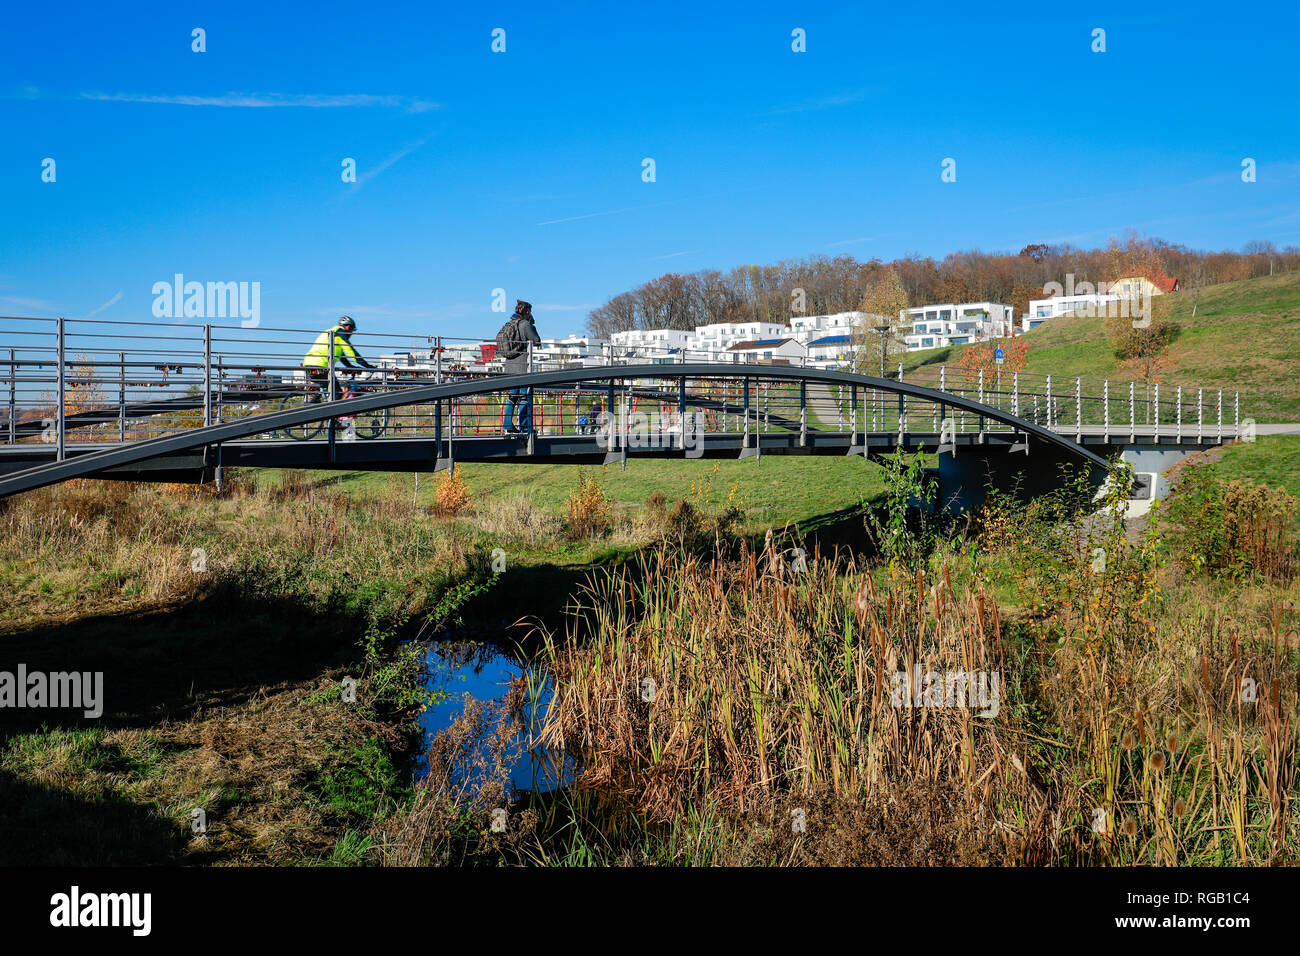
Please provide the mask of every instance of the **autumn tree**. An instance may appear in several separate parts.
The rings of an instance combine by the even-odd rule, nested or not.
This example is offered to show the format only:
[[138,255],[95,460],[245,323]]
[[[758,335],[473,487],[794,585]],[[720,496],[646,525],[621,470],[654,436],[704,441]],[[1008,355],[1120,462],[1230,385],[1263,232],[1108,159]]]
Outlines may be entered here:
[[908,298],[899,275],[895,270],[887,270],[868,288],[858,306],[862,316],[853,328],[852,339],[855,371],[866,374],[877,374],[883,363],[887,369],[907,348],[899,333],[901,315],[908,307]]
[[1134,371],[1144,383],[1158,382],[1172,367],[1174,360],[1171,347],[1180,330],[1179,326],[1168,319],[1171,307],[1168,296],[1157,296],[1152,298],[1150,314],[1142,324],[1128,316],[1118,315],[1106,318],[1104,328],[1107,341],[1122,365]]
[[1023,337],[1012,337],[971,344],[963,348],[959,355],[956,366],[965,383],[973,385],[979,381],[979,373],[983,371],[986,387],[990,387],[998,377],[999,367],[996,361],[997,348],[1003,349],[1004,359],[1000,368],[1002,373],[1009,374],[1024,370],[1030,345]]

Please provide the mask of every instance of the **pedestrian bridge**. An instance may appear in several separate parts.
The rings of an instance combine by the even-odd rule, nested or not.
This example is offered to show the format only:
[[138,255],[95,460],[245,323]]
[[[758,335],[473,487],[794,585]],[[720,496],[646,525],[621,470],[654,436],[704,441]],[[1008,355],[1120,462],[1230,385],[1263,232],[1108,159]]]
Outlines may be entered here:
[[[492,361],[456,361],[467,353],[456,340],[358,334],[352,341],[372,361],[386,354],[381,369],[361,380],[333,367],[322,384],[307,382],[297,363],[316,331],[215,325],[183,327],[65,320],[3,319],[0,323],[0,374],[8,393],[0,421],[0,497],[80,477],[152,481],[219,481],[225,467],[250,467],[425,471],[454,468],[457,461],[619,463],[638,457],[696,458],[828,455],[875,457],[898,449],[939,451],[941,496],[973,498],[988,481],[1015,481],[1030,492],[1059,481],[1059,464],[1080,464],[1100,478],[1114,455],[1161,463],[1238,437],[1243,427],[1238,394],[1194,388],[1058,378],[933,366],[872,376],[848,368],[693,360],[678,353],[531,355],[527,374],[495,374]],[[507,434],[502,426],[511,392],[531,400],[532,418],[521,434]]]

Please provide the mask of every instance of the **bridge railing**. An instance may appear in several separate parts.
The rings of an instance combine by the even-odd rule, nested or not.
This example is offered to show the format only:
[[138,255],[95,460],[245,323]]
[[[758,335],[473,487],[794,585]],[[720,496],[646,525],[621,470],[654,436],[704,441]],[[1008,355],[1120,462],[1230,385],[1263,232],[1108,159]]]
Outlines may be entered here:
[[[465,379],[490,379],[504,372],[493,343],[471,338],[366,331],[353,334],[354,348],[380,369],[363,384],[336,363],[310,375],[302,358],[323,333],[320,328],[274,328],[212,323],[202,325],[0,316],[0,444],[51,443],[61,459],[69,446],[129,442],[353,394],[353,388],[387,391]],[[608,343],[588,346],[577,341],[532,348],[521,360],[529,371],[662,365],[664,374],[630,381],[601,379],[560,388],[531,389],[531,430],[538,434],[574,434],[630,425],[663,432],[678,427],[688,406],[707,430],[735,432],[964,432],[1005,428],[995,420],[883,389],[764,378],[763,369],[775,364],[840,369],[841,361],[779,357],[780,350],[687,350],[651,343],[631,347]],[[1236,392],[1151,383],[1096,381],[1023,372],[990,374],[937,365],[908,370],[897,364],[884,377],[971,399],[991,408],[1071,435],[1100,430],[1116,436],[1152,432],[1200,441],[1235,437],[1240,427],[1240,400]],[[428,405],[398,406],[368,420],[327,421],[322,427],[266,436],[266,440],[500,435],[512,397],[496,392]],[[714,363],[717,374],[682,378],[672,368],[688,362]],[[856,371],[879,377],[880,369],[867,362]]]

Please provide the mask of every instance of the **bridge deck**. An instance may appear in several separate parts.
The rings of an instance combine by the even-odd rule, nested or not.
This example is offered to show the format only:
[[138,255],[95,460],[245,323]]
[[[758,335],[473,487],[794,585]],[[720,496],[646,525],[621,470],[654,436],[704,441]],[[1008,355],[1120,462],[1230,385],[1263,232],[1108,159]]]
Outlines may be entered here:
[[[98,477],[139,480],[210,481],[216,466],[391,471],[433,471],[454,462],[601,463],[642,458],[681,459],[688,454],[677,435],[649,436],[644,442],[610,452],[605,436],[565,434],[537,434],[530,450],[527,438],[508,436],[472,436],[441,443],[434,438],[346,440],[336,441],[332,450],[326,440],[296,441],[277,438],[253,438],[191,449],[97,472]],[[709,459],[783,455],[879,455],[898,450],[935,452],[944,438],[957,454],[1005,454],[1026,438],[1010,428],[945,436],[935,431],[909,431],[901,437],[897,431],[860,433],[821,431],[809,432],[802,444],[797,431],[705,433],[690,456]],[[1149,427],[1121,435],[1088,427],[1081,436],[1081,443],[1106,457],[1124,448],[1199,449],[1219,443],[1217,436],[1189,441]],[[57,460],[50,445],[26,444],[0,447],[0,477]],[[115,447],[115,443],[67,444],[66,455],[69,460]]]
[[[877,454],[896,448],[946,451],[1048,448],[1101,469],[1112,451],[1135,446],[1188,449],[1208,447],[1237,437],[1244,425],[1236,392],[1069,378],[930,367],[875,376],[824,363],[687,361],[681,352],[654,356],[606,349],[596,361],[530,355],[527,375],[495,375],[486,352],[472,370],[449,360],[457,347],[435,337],[424,339],[422,367],[409,367],[421,346],[414,340],[352,398],[340,398],[348,383],[330,368],[327,386],[309,382],[297,363],[316,332],[209,325],[197,328],[75,320],[10,319],[0,319],[0,442],[0,496],[84,475],[129,476],[152,480],[198,480],[220,466],[325,467],[405,470],[444,467],[453,461],[621,461],[628,457],[760,457],[766,454]],[[507,389],[533,396],[533,432],[521,438],[502,434]],[[398,349],[395,335],[372,336]]]

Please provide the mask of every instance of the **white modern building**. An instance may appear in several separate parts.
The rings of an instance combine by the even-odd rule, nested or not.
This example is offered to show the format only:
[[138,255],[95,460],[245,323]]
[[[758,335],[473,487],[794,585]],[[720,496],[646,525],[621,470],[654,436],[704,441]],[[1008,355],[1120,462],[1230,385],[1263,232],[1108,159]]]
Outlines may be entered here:
[[1086,294],[1057,295],[1044,299],[1030,301],[1028,310],[1022,319],[1022,330],[1027,331],[1054,317],[1070,314],[1085,316],[1105,315],[1128,306],[1131,302],[1129,297],[1108,293],[1090,293]]
[[545,338],[533,350],[534,363],[538,370],[555,369],[570,367],[584,367],[604,364],[607,353],[607,340],[598,337],[576,334],[572,334],[563,339]]
[[611,350],[615,359],[643,358],[649,361],[679,361],[681,351],[685,348],[692,333],[684,330],[668,329],[652,329],[648,330],[628,330],[613,333],[610,337]]
[[1014,311],[1010,305],[990,302],[973,303],[952,303],[920,306],[901,311],[900,316],[904,340],[908,351],[967,344],[1014,335],[1015,323]]
[[818,368],[829,369],[839,368],[851,364],[856,353],[852,332],[840,332],[835,334],[826,335],[813,339],[807,343],[808,364]]
[[716,323],[697,327],[689,336],[685,346],[689,360],[709,362],[727,361],[726,351],[738,342],[773,339],[788,335],[791,331],[780,323],[762,322]]
[[791,318],[789,328],[785,333],[805,344],[809,344],[811,340],[829,335],[842,334],[852,334],[853,328],[862,322],[865,317],[859,310],[840,313],[810,316],[795,316]]

